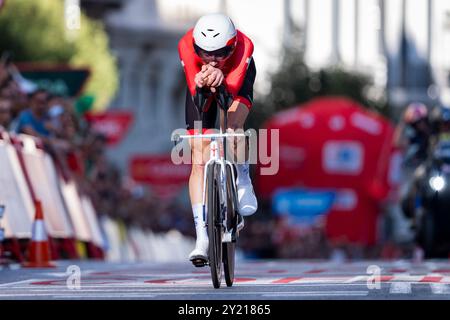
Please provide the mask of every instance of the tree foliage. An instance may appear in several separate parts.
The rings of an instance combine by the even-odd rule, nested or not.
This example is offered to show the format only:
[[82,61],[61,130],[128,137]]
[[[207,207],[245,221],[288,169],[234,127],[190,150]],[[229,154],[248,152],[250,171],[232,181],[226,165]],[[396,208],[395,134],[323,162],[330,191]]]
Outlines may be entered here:
[[85,92],[92,94],[96,97],[94,108],[98,110],[107,107],[118,86],[118,73],[115,59],[109,50],[108,37],[101,23],[93,20],[81,13],[80,28],[76,37],[72,39],[68,37],[65,25],[64,0],[41,0],[37,1],[21,0],[6,1],[5,7],[0,13],[0,51],[7,50],[13,52],[15,62],[37,62],[66,63],[76,67],[89,67],[91,74],[90,78],[85,88]]
[[302,52],[298,50],[286,50],[283,56],[283,59],[277,71],[270,75],[271,88],[266,95],[256,100],[249,117],[248,126],[255,128],[259,128],[261,124],[276,112],[304,103],[315,97],[332,95],[349,97],[367,107],[383,113],[387,113],[388,109],[385,101],[377,101],[369,98],[367,93],[372,84],[371,78],[363,74],[355,72],[350,72],[338,66],[331,67],[319,70],[313,70],[306,65]]

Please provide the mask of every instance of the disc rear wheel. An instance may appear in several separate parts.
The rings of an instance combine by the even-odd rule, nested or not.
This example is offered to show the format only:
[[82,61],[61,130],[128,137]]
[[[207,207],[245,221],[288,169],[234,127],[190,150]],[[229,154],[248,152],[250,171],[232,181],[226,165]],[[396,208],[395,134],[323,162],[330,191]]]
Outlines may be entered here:
[[[237,216],[235,202],[236,193],[234,187],[235,186],[232,180],[233,176],[232,175],[231,169],[228,165],[226,168],[227,172],[226,173],[227,179],[226,183],[227,193],[227,229],[236,231],[237,225]],[[226,283],[228,287],[232,287],[234,280],[235,258],[235,252],[236,242],[232,241],[232,242],[223,243],[223,255],[224,271]]]
[[222,277],[222,229],[220,215],[219,184],[219,180],[220,168],[214,164],[212,164],[209,169],[207,175],[207,209],[208,236],[209,238],[209,261],[212,280],[214,288],[220,288]]

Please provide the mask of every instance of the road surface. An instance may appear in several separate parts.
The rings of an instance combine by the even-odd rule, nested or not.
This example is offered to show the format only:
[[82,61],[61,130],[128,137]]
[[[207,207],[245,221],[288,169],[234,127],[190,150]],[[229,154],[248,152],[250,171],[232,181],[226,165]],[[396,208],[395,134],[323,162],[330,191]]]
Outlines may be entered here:
[[224,280],[220,289],[213,289],[208,267],[196,268],[189,263],[120,263],[73,261],[57,262],[57,269],[24,269],[17,265],[2,266],[0,272],[0,299],[69,299],[73,300],[96,299],[209,300],[258,300],[349,299],[450,299],[450,260],[434,260],[416,263],[405,260],[387,262],[379,261],[361,261],[346,263],[336,263],[325,261],[265,261],[237,261],[236,279],[233,287],[227,289]]

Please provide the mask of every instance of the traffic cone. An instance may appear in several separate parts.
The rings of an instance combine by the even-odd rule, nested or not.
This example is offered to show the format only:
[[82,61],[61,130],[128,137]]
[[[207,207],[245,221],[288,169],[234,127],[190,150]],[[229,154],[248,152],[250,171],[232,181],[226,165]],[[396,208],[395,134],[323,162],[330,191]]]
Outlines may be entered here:
[[51,268],[56,266],[50,262],[51,258],[50,245],[48,237],[45,228],[42,206],[40,201],[36,200],[35,203],[35,209],[36,211],[35,220],[32,227],[32,238],[28,248],[28,261],[23,264],[24,267],[29,268]]

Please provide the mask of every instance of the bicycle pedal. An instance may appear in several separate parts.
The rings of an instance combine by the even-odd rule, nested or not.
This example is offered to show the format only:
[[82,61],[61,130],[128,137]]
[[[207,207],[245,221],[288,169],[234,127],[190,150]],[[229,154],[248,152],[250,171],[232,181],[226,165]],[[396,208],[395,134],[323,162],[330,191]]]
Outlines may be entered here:
[[229,232],[224,232],[222,235],[222,242],[227,243],[232,242],[232,231],[227,231]]
[[208,264],[207,260],[198,258],[191,260],[194,266],[197,267],[203,267],[208,265]]
[[240,219],[238,221],[237,230],[238,234],[240,230],[241,231],[244,228],[245,224],[244,222],[244,218],[240,216]]

